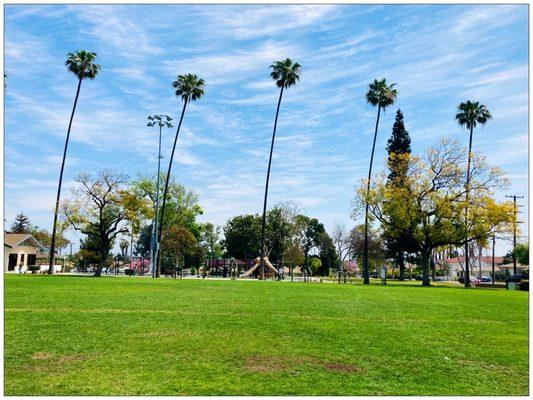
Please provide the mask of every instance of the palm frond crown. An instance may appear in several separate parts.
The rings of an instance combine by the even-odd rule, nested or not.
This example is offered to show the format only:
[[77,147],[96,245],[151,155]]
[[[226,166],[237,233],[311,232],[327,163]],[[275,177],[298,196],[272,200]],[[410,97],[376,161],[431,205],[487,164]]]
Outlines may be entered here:
[[488,120],[492,119],[492,115],[486,106],[482,104],[468,100],[459,104],[457,113],[455,117],[457,121],[460,126],[465,126],[469,129],[474,128],[479,124],[482,125],[486,124]]
[[197,74],[187,74],[183,75],[179,75],[176,81],[172,82],[172,86],[175,90],[176,96],[180,97],[184,101],[194,101],[201,98],[204,94],[205,82],[202,78],[198,78]]
[[272,79],[276,81],[276,85],[280,88],[288,88],[295,85],[299,81],[300,77],[301,69],[301,65],[297,62],[293,62],[289,57],[284,60],[280,61],[276,61],[268,68],[272,68],[272,71],[270,75]]
[[385,78],[381,80],[376,79],[369,85],[369,89],[366,95],[366,99],[368,103],[374,106],[379,106],[384,109],[389,106],[393,104],[397,96],[397,91],[394,87],[397,85],[394,83],[388,85]]
[[85,50],[80,50],[73,53],[67,53],[67,59],[65,62],[67,69],[74,74],[80,79],[94,79],[98,74],[101,68],[100,65],[94,63],[97,54],[93,52],[89,52]]

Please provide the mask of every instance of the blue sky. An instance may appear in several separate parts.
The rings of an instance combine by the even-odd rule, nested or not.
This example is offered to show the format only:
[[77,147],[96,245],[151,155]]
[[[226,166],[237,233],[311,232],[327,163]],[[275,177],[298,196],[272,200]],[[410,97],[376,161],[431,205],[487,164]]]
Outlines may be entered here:
[[[280,114],[269,193],[269,205],[288,199],[332,229],[337,220],[352,225],[349,215],[354,188],[367,172],[376,110],[365,104],[364,95],[369,81],[383,77],[398,84],[398,104],[382,117],[377,145],[375,172],[384,167],[386,141],[390,134],[396,108],[402,109],[415,153],[422,152],[442,138],[457,138],[467,145],[467,133],[453,121],[457,104],[471,98],[487,105],[495,117],[486,127],[475,130],[474,149],[483,152],[491,163],[504,168],[512,182],[510,190],[497,196],[513,193],[527,196],[528,158],[528,19],[526,5],[340,5],[336,6],[132,5],[14,5],[5,7],[5,70],[8,76],[5,110],[5,216],[9,225],[17,212],[24,211],[35,224],[51,230],[55,192],[68,120],[77,83],[64,67],[66,52],[82,49],[97,52],[102,71],[95,81],[84,81],[74,122],[65,173],[63,198],[69,196],[75,177],[80,171],[97,171],[107,166],[129,175],[155,172],[157,160],[157,130],[146,127],[146,115],[163,112],[177,118],[180,105],[170,86],[178,74],[193,72],[206,79],[206,96],[188,109],[172,172],[180,182],[197,190],[204,210],[203,218],[221,226],[232,215],[261,212],[269,145],[278,91],[269,77],[268,67],[274,60],[290,57],[302,64],[301,83],[285,92]],[[169,155],[174,130],[164,133],[165,155]]]

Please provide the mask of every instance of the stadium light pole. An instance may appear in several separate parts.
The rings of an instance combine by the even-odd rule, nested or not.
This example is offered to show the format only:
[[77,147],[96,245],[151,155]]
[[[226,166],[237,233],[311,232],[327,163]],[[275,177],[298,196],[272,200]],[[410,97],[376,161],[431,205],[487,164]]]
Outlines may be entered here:
[[156,278],[156,262],[159,249],[159,243],[157,243],[157,234],[159,215],[159,201],[160,171],[160,162],[162,158],[161,153],[161,144],[162,128],[164,127],[171,128],[173,125],[169,122],[173,119],[167,115],[159,115],[157,114],[148,116],[148,121],[147,126],[151,127],[155,126],[159,126],[159,137],[158,158],[157,177],[154,220],[152,226],[151,251],[151,259],[150,263],[151,267],[151,274],[152,278]]

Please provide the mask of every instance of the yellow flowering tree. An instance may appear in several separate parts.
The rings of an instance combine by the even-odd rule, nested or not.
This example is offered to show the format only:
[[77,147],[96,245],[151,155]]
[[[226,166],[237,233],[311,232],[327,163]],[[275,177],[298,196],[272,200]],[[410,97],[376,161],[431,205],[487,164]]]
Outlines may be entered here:
[[513,208],[510,202],[497,202],[493,197],[494,190],[506,188],[508,182],[501,170],[488,165],[485,158],[479,155],[473,157],[470,171],[469,218],[466,225],[464,219],[466,203],[464,182],[466,175],[464,155],[466,153],[456,141],[441,141],[439,144],[429,149],[424,156],[412,156],[402,161],[407,163],[407,171],[401,182],[393,185],[389,184],[384,173],[376,179],[367,193],[367,182],[363,181],[357,195],[355,213],[360,213],[368,202],[372,218],[380,222],[384,233],[391,238],[400,237],[407,237],[415,251],[421,255],[423,274],[423,286],[429,286],[430,257],[433,250],[442,246],[464,244],[464,240],[482,242],[495,233],[508,232],[513,220]]

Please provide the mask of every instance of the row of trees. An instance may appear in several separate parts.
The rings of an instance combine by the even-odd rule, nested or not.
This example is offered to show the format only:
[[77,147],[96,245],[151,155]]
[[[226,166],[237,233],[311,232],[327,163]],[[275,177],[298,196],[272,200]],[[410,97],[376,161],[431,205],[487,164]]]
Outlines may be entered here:
[[483,157],[472,152],[473,131],[476,126],[486,124],[492,117],[487,107],[478,102],[468,101],[459,104],[455,118],[459,125],[469,130],[468,152],[455,141],[444,141],[428,150],[425,156],[411,156],[410,140],[403,124],[403,115],[398,111],[393,129],[393,134],[388,146],[388,176],[382,175],[372,182],[372,168],[381,111],[394,104],[398,94],[395,84],[388,84],[384,78],[370,84],[366,97],[367,102],[378,109],[367,180],[362,182],[356,202],[357,206],[353,215],[357,216],[364,211],[365,225],[365,249],[363,271],[364,283],[369,284],[368,239],[370,219],[377,219],[380,223],[390,256],[394,258],[402,271],[405,254],[416,253],[421,257],[423,268],[423,285],[429,285],[429,268],[432,251],[443,246],[463,246],[465,258],[465,286],[470,286],[469,245],[472,241],[483,245],[491,235],[509,230],[509,224],[514,222],[511,205],[507,203],[497,203],[492,196],[494,190],[507,188],[508,183],[500,170],[489,166]]
[[[110,253],[119,238],[130,237],[130,254],[146,257],[150,254],[152,223],[154,215],[156,196],[156,176],[140,176],[132,181],[126,176],[110,170],[104,170],[95,176],[84,173],[76,177],[77,187],[73,192],[73,197],[61,203],[60,226],[64,228],[72,228],[84,234],[80,248],[86,254],[85,261],[98,264],[94,275],[98,276],[107,265]],[[177,183],[172,179],[168,179],[166,212],[162,221],[162,228],[165,232],[166,251],[162,256],[163,267],[169,269],[174,267],[178,261],[182,263],[192,259],[200,260],[205,248],[214,228],[212,224],[199,224],[196,219],[203,212],[198,203],[198,195],[193,191]],[[128,244],[124,238],[120,244],[122,250]],[[166,176],[161,177],[166,180]]]
[[[75,53],[69,53],[65,64],[69,72],[73,73],[78,78],[78,85],[70,118],[65,142],[57,192],[51,241],[49,273],[53,273],[54,257],[55,256],[57,223],[60,204],[62,181],[72,124],[83,80],[96,78],[101,68],[99,64],[95,64],[96,52],[79,51]],[[161,211],[156,207],[156,213],[155,217],[158,222],[157,243],[162,243],[163,233],[163,224],[166,208],[167,198],[174,154],[185,113],[188,104],[201,98],[204,94],[205,81],[194,74],[178,75],[177,80],[172,83],[176,95],[183,103],[181,114],[177,128],[169,161],[168,170],[165,176],[165,184],[163,193]],[[265,188],[264,202],[262,219],[260,252],[262,261],[265,253],[265,223],[267,204],[268,186],[276,129],[279,112],[284,89],[291,87],[299,80],[300,65],[287,58],[283,61],[279,61],[270,66],[272,70],[271,77],[280,89],[272,138]],[[101,227],[99,234],[101,238],[120,234],[120,230],[115,228],[112,232],[104,232]],[[158,251],[157,276],[160,275],[162,251]],[[102,243],[104,252],[109,244],[107,240]],[[261,276],[264,276],[264,263],[262,263]]]
[[[422,261],[424,276],[423,285],[429,285],[428,270],[432,251],[443,246],[464,246],[466,269],[465,285],[469,286],[468,249],[470,242],[483,243],[492,234],[507,229],[512,217],[508,203],[498,203],[492,198],[493,190],[504,188],[507,183],[500,170],[489,167],[483,157],[472,153],[473,130],[478,125],[482,125],[492,118],[486,107],[476,102],[468,101],[459,105],[456,120],[470,131],[468,152],[456,142],[444,141],[432,148],[423,156],[411,156],[410,140],[403,124],[403,117],[399,109],[388,149],[388,175],[382,174],[372,182],[372,168],[381,112],[395,103],[398,93],[394,85],[384,79],[371,82],[365,101],[378,108],[367,180],[362,182],[354,215],[364,212],[364,241],[362,258],[364,283],[369,283],[370,225],[374,219],[380,222],[379,231],[387,247],[386,258],[394,259],[403,277],[405,256],[416,253]],[[198,256],[199,252],[179,250],[179,246],[187,248],[200,240],[201,232],[191,221],[173,221],[171,198],[171,173],[174,154],[187,105],[203,96],[205,81],[193,74],[180,75],[172,84],[176,95],[183,103],[166,174],[160,214],[154,215],[155,196],[153,191],[147,195],[140,182],[136,182],[127,190],[117,190],[126,184],[126,177],[105,170],[96,178],[81,174],[77,179],[81,186],[74,200],[65,202],[62,211],[68,225],[86,234],[91,242],[99,242],[101,259],[108,254],[117,236],[128,232],[132,235],[144,230],[140,237],[148,238],[150,226],[143,226],[139,221],[158,220],[157,242],[161,243],[163,250],[158,253],[157,276],[161,270],[162,259],[184,259]],[[288,58],[271,65],[271,76],[280,90],[271,142],[262,214],[259,228],[256,216],[241,216],[243,221],[229,221],[225,228],[226,244],[231,243],[231,223],[245,222],[250,225],[241,229],[259,232],[259,246],[252,238],[245,254],[259,253],[262,261],[267,253],[276,259],[297,246],[304,255],[304,265],[308,269],[311,250],[317,248],[323,263],[341,265],[342,256],[318,221],[299,214],[288,216],[283,208],[276,207],[267,213],[268,186],[278,118],[284,90],[296,84],[300,78],[301,65]],[[83,51],[68,54],[66,66],[78,79],[77,90],[67,132],[60,173],[50,250],[50,273],[55,253],[57,224],[62,180],[71,128],[82,81],[95,78],[101,67],[94,63],[97,54]],[[169,234],[166,244],[175,252],[165,254],[165,229]],[[124,226],[121,221],[129,221],[129,227]],[[146,250],[146,246],[138,244],[137,248]],[[193,209],[190,217],[198,214]],[[133,239],[129,245],[133,252]],[[264,276],[264,263],[260,275]]]
[[[263,219],[261,215],[240,215],[232,218],[223,226],[224,238],[222,242],[226,256],[233,256],[240,259],[252,259],[264,255],[277,265],[285,265],[293,268],[299,265],[307,274],[328,275],[331,268],[338,268],[338,258],[333,241],[326,231],[323,224],[315,218],[311,218],[300,213],[297,206],[289,202],[278,204],[265,214],[265,226],[264,235],[261,228]],[[264,242],[264,254],[261,253],[261,246]]]

